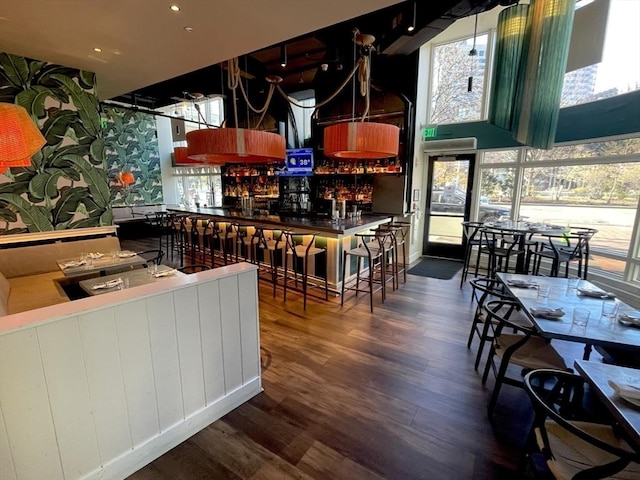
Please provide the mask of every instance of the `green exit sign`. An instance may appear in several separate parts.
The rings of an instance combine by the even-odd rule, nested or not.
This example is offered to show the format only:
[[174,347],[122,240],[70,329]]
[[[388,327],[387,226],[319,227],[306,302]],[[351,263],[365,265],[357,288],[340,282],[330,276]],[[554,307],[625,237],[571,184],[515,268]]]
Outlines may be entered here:
[[434,138],[437,136],[437,126],[431,126],[423,128],[423,140]]

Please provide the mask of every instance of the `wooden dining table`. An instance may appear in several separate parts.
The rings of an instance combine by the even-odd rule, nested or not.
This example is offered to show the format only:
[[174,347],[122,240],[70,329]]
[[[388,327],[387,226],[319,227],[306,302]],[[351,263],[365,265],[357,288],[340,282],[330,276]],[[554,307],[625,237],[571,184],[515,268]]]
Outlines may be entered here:
[[[640,328],[622,324],[615,318],[601,317],[603,299],[580,295],[577,289],[569,288],[569,279],[560,277],[547,277],[502,273],[498,273],[497,277],[522,308],[523,312],[528,316],[541,336],[550,339],[559,339],[585,344],[583,359],[588,360],[593,346],[598,346],[640,354]],[[590,317],[586,326],[577,326],[572,323],[573,310],[577,307],[584,308],[590,311]],[[534,315],[532,310],[543,308],[561,308],[565,314],[558,318],[550,319]],[[550,286],[549,298],[538,299],[538,287],[523,288],[513,285],[514,281],[521,283],[540,284],[544,283]],[[638,311],[618,299],[620,313],[639,315]],[[585,280],[580,280],[579,289],[602,290]]]
[[640,370],[636,369],[580,360],[576,360],[574,364],[576,370],[594,389],[598,397],[627,435],[627,439],[636,452],[640,453],[640,406],[633,404],[617,395],[612,386],[607,383],[611,380],[619,384],[640,386]]

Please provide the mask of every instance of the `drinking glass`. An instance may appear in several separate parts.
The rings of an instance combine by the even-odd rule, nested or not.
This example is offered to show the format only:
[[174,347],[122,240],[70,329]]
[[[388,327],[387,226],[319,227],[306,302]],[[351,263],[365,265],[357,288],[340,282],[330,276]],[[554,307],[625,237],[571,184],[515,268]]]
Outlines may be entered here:
[[573,311],[572,321],[573,325],[579,326],[583,327],[587,325],[590,317],[590,310],[584,308],[576,307]]
[[537,296],[538,300],[544,301],[549,298],[550,289],[550,285],[545,283],[539,283],[538,285],[538,289]]
[[613,299],[603,299],[602,304],[601,316],[612,319],[616,317],[619,308],[619,304],[617,300]]
[[576,289],[578,285],[579,277],[574,276],[570,276],[569,278],[568,276],[568,289],[570,290],[574,290]]

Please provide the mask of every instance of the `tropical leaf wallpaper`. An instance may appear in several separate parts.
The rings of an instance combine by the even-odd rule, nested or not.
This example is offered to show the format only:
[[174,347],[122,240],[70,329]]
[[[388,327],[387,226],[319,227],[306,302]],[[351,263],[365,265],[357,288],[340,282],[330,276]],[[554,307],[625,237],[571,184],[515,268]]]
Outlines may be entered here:
[[[39,127],[46,140],[45,146],[32,157],[32,166],[25,168],[10,168],[0,175],[0,234],[24,233],[106,225],[113,224],[112,205],[132,205],[162,202],[162,193],[155,121],[150,115],[109,108],[101,114],[94,73],[0,52],[0,102],[15,103],[25,107]],[[136,182],[126,188],[117,182],[118,173],[126,170],[133,173]]]
[[[103,132],[103,142],[98,146],[103,152],[109,177],[111,181],[111,206],[158,204],[163,202],[160,162],[157,137],[156,121],[153,115],[110,106],[103,106],[103,113],[106,120]],[[118,175],[124,172],[132,172],[135,182],[130,185],[124,185],[118,181]]]

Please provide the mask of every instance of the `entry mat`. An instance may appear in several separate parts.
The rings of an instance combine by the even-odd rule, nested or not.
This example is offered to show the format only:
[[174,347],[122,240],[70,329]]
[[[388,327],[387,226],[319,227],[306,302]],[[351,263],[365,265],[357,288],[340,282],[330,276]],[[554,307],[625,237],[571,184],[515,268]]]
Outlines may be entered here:
[[453,278],[462,267],[462,262],[438,258],[425,257],[415,266],[408,270],[408,274],[411,274],[420,276],[447,280]]

